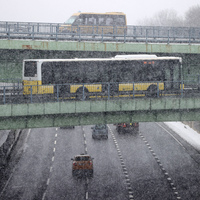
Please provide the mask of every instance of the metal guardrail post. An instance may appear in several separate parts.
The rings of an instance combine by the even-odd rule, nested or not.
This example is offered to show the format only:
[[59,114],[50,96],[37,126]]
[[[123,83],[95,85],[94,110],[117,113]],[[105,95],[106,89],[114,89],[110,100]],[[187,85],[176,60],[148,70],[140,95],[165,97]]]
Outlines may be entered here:
[[34,40],[34,24],[32,27],[32,40]]
[[159,82],[157,82],[157,97],[159,97]]
[[52,29],[53,31],[52,25],[50,22],[50,34],[53,34],[53,32]]
[[60,27],[56,26],[56,41],[58,41],[58,34],[59,28]]
[[188,32],[189,30],[189,45],[191,42],[191,32],[189,28]]
[[39,34],[39,23],[37,23],[37,31]]
[[102,30],[102,37],[101,42],[103,42],[103,27]]
[[83,94],[82,99],[84,102],[85,98],[84,89],[85,87],[83,83],[83,91],[82,95]]
[[169,42],[170,30],[168,28],[168,39],[167,44],[169,44]]
[[59,102],[59,85],[57,85],[57,102]]
[[198,75],[198,90],[200,90],[200,75]]
[[8,38],[10,41],[10,25],[8,25],[8,31],[7,36],[8,34]]
[[126,28],[124,28],[124,43],[126,43]]
[[133,83],[133,99],[135,98],[135,94],[134,85],[134,81]]
[[110,100],[110,83],[108,83],[108,100]]
[[183,81],[181,81],[181,98],[183,98]]
[[31,104],[32,102],[32,84],[31,86]]
[[146,28],[146,43],[148,43],[148,38],[147,40],[148,36],[148,30]]
[[81,31],[80,27],[78,27],[79,39],[79,43],[81,40]]
[[5,104],[5,85],[3,90],[4,92],[3,103]]

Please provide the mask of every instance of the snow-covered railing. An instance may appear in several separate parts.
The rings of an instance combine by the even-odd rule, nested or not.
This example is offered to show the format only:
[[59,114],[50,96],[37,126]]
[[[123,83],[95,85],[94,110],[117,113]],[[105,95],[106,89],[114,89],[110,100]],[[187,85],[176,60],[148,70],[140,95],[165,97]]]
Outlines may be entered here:
[[68,84],[70,83],[62,84],[38,85],[28,85],[24,86],[20,83],[18,84],[14,83],[10,83],[6,85],[0,85],[0,104],[9,104],[32,103],[52,102],[67,101],[72,101],[76,100],[81,101],[111,100],[115,99],[140,98],[186,98],[200,97],[200,84],[197,82],[186,81],[178,82],[158,82],[141,82],[133,83],[135,82],[125,83],[92,83]]
[[58,23],[45,23],[23,22],[12,22],[0,21],[0,39],[21,39],[44,40],[61,40],[84,41],[99,41],[101,42],[106,41],[123,42],[127,42],[164,43],[200,43],[200,27],[177,27],[155,26],[135,26],[129,25],[125,28],[113,26],[98,26],[85,27],[79,26],[72,26],[68,31],[63,31],[59,28],[64,24]]

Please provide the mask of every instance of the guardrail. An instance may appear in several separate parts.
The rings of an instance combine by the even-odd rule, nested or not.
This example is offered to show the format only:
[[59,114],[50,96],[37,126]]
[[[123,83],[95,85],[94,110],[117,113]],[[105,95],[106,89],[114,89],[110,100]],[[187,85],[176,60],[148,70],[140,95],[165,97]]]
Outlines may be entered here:
[[129,25],[125,28],[106,26],[102,27],[94,26],[89,27],[73,26],[72,25],[71,30],[63,31],[59,28],[64,24],[56,23],[38,23],[28,22],[30,23],[22,22],[8,22],[0,21],[0,39],[20,39],[43,40],[62,40],[85,41],[98,41],[102,42],[106,41],[123,42],[127,42],[164,43],[200,43],[200,27],[181,27],[141,26],[133,26]]
[[[166,98],[170,97],[174,98],[178,97],[180,98],[200,96],[200,84],[197,82],[186,81],[178,82],[166,82],[147,82],[133,83],[135,82],[127,83],[98,83],[72,84],[40,85],[34,85],[26,86],[13,84],[8,86],[0,86],[0,104],[9,104],[32,103],[54,102],[65,101],[70,101],[77,100],[81,101],[104,100],[109,100],[121,98]],[[175,89],[170,89],[173,85]],[[24,91],[26,94],[22,95]]]

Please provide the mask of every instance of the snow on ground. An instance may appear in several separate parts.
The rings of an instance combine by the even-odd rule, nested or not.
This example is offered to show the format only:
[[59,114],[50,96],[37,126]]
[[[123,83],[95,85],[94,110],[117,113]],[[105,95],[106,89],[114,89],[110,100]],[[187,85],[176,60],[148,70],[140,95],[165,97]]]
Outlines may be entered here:
[[191,128],[187,125],[186,125],[181,122],[164,122],[167,126],[175,132],[181,137],[185,140],[195,148],[198,150],[200,150],[200,134]]

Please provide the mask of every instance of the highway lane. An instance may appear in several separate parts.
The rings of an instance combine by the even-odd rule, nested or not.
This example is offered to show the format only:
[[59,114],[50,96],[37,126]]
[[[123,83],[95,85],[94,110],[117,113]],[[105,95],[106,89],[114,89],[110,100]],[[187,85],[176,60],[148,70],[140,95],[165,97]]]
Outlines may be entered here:
[[[168,184],[165,179],[164,175],[160,169],[160,168],[149,149],[147,147],[145,143],[142,139],[138,133],[130,133],[120,134],[116,133],[115,126],[110,126],[111,130],[115,135],[116,139],[122,155],[125,165],[127,169],[128,177],[130,181],[130,186],[131,186],[134,198],[139,200],[144,199],[174,199],[173,195],[173,191],[171,191]],[[143,132],[145,123],[140,123],[140,132]],[[145,127],[145,131],[148,132],[148,127]]]
[[[15,168],[9,179],[5,184],[4,190],[0,192],[0,198],[5,200],[9,199],[39,199],[43,200],[52,199],[100,199],[120,199],[139,199],[137,200],[146,199],[198,199],[200,189],[198,184],[200,180],[199,165],[193,158],[199,154],[184,141],[161,123],[140,123],[140,133],[136,134],[118,134],[113,125],[109,125],[109,139],[97,140],[92,139],[92,134],[91,126],[75,127],[75,129],[62,129],[58,128],[36,129],[32,129],[24,143],[22,156]],[[71,159],[74,155],[86,152],[94,158],[94,174],[93,178],[89,177],[72,177],[72,163]]]
[[140,133],[136,134],[116,135],[119,147],[120,147],[128,170],[135,199],[198,199],[200,195],[199,188],[200,175],[198,159],[193,158],[199,157],[199,153],[185,141],[167,127],[162,123],[140,123]]
[[200,163],[198,158],[200,154],[184,140],[181,138],[166,126],[162,123],[144,123],[141,128],[141,132],[145,137],[160,160],[163,166],[170,177],[173,181],[177,190],[182,198],[183,199],[199,199],[200,195],[200,187],[198,183],[200,182]]
[[71,158],[78,154],[84,153],[84,143],[82,129],[80,126],[73,129],[63,129],[57,128],[57,137],[55,137],[54,145],[55,151],[55,158],[53,163],[52,161],[52,172],[50,176],[50,181],[47,189],[43,196],[43,199],[85,199],[86,192],[85,191],[85,180],[81,179],[75,179],[72,175],[72,162]]
[[20,160],[15,167],[14,170],[1,193],[0,199],[6,200],[10,200],[15,199],[15,200],[22,199],[41,199],[46,186],[46,181],[49,174],[49,168],[51,161],[52,153],[52,149],[54,133],[55,132],[48,128],[46,129],[32,129],[25,142],[23,148],[23,153]]
[[[45,199],[120,199],[128,199],[128,195],[126,191],[125,187],[123,183],[123,174],[121,173],[121,169],[118,157],[111,137],[107,140],[93,140],[91,133],[91,126],[86,126],[82,127],[77,127],[74,129],[58,129],[58,136],[56,146],[55,160],[54,160],[52,176],[47,190],[45,195]],[[94,158],[94,174],[93,178],[87,177],[80,178],[72,177],[72,163],[71,158],[75,155],[82,153],[85,153],[85,151]],[[83,138],[85,133],[85,139]]]

